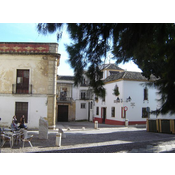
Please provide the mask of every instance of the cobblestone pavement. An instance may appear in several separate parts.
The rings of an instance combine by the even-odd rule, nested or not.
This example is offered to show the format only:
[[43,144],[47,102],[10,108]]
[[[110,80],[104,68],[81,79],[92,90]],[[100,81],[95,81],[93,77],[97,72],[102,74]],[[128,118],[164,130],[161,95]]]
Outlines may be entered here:
[[61,143],[61,147],[57,147],[55,144],[56,140],[56,135],[58,132],[58,130],[49,130],[48,136],[48,140],[43,140],[39,139],[39,131],[28,131],[29,135],[33,134],[34,136],[32,139],[33,148],[31,148],[29,144],[25,142],[25,146],[26,147],[22,148],[22,142],[18,145],[15,144],[13,148],[11,149],[8,142],[1,149],[1,153],[175,153],[175,135],[171,134],[157,133],[147,132],[145,126],[142,125],[125,127],[123,126],[115,126],[100,124],[98,129],[94,129],[94,124],[90,122],[66,122],[58,124],[57,127],[62,129],[66,135],[66,138],[62,138]]

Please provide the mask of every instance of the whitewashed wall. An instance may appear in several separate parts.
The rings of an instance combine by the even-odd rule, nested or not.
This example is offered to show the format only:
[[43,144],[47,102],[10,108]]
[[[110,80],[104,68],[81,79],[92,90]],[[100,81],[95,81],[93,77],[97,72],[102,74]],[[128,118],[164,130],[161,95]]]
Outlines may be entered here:
[[[130,96],[132,100],[131,101],[130,103],[125,103],[124,105],[128,107],[127,116],[130,121],[145,121],[145,118],[142,118],[142,108],[150,107],[150,111],[155,110],[156,110],[157,103],[156,100],[156,89],[147,87],[148,89],[148,100],[145,100],[144,102],[144,94],[145,82],[135,81],[125,81],[124,80],[123,85],[124,83],[123,90],[125,92],[123,95],[124,100]],[[156,118],[156,116],[154,115],[150,115],[150,118]]]
[[[106,91],[106,99],[104,103],[100,97],[98,101],[99,102],[95,102],[94,111],[94,116],[99,118],[101,118],[101,110],[102,106],[107,108],[106,115],[106,119],[113,120],[121,121],[125,121],[125,119],[121,118],[121,107],[127,106],[128,107],[128,111],[126,113],[126,119],[129,119],[129,121],[146,121],[146,119],[142,117],[142,108],[145,107],[150,107],[150,110],[155,110],[157,105],[156,102],[156,90],[152,88],[148,88],[148,101],[143,101],[144,95],[144,88],[145,87],[140,84],[145,82],[135,81],[125,81],[121,81],[115,82],[108,84],[105,85]],[[114,103],[114,101],[118,98],[113,94],[113,90],[117,84],[119,88],[120,95],[118,97],[124,101],[121,103]],[[115,117],[111,117],[111,107],[115,107]],[[97,105],[99,108],[99,115],[97,117],[96,112],[96,109]],[[126,102],[126,100],[130,95],[131,99],[131,102]],[[151,114],[150,118],[156,118],[156,116]]]
[[28,102],[28,123],[26,123],[29,128],[38,128],[39,126],[39,121],[40,117],[47,117],[47,106],[46,101],[47,103],[47,97],[15,97],[8,95],[10,96],[2,97],[1,95],[0,108],[0,115],[1,113],[0,119],[1,117],[0,125],[8,127],[10,126],[12,119],[12,118],[15,114],[15,102]]

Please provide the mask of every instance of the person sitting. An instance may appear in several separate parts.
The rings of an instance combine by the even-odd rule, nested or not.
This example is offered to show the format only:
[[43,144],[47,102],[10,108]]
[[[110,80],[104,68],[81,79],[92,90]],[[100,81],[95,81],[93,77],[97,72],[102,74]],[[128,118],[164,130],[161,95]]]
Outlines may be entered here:
[[18,124],[18,122],[16,116],[17,115],[13,116],[13,119],[16,124]]
[[27,129],[27,126],[25,124],[25,118],[23,114],[22,117],[20,119],[20,124],[19,128],[23,128]]
[[12,131],[14,131],[18,130],[18,127],[14,119],[14,116],[12,120],[11,127]]

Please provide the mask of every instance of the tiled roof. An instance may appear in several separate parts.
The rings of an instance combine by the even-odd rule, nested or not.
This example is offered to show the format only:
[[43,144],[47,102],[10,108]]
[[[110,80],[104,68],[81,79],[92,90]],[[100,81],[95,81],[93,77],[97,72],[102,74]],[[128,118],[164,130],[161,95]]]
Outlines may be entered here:
[[102,70],[105,69],[110,70],[108,69],[112,70],[110,69],[115,70],[120,70],[121,72],[121,70],[125,71],[119,67],[115,64],[104,64],[100,66],[101,71]]
[[[144,77],[141,72],[132,72],[126,71],[124,72],[123,72],[111,75],[107,77],[104,81],[104,83],[106,83],[112,81],[118,80],[120,79],[127,80],[144,81],[148,81],[148,78]],[[153,76],[151,76],[149,80],[152,81],[156,80],[157,79]]]
[[72,80],[73,81],[74,80],[74,76],[58,76],[58,80]]

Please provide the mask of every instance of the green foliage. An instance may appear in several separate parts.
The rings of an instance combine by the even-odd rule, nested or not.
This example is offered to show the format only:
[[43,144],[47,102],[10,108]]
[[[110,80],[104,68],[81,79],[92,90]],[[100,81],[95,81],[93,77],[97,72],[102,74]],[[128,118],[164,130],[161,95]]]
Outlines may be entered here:
[[[138,65],[139,68],[143,71],[143,75],[149,78],[151,74],[158,78],[154,83],[154,86],[159,90],[160,98],[162,105],[156,112],[165,114],[169,112],[173,114],[175,111],[175,68],[175,25],[168,23],[148,23],[126,24],[118,23],[120,24],[109,23],[105,24],[99,23],[87,24],[85,23],[81,24],[77,23],[75,24],[67,24],[67,29],[72,40],[71,44],[66,47],[69,54],[69,60],[75,74],[75,84],[77,85],[82,79],[83,70],[87,68],[87,74],[90,79],[90,84],[94,89],[95,94],[102,97],[105,95],[105,90],[103,87],[103,83],[101,80],[101,72],[98,67],[102,62],[102,58],[105,58],[107,53],[112,47],[112,52],[116,60],[117,64],[127,62],[131,60]],[[63,24],[53,24],[43,23],[38,25],[38,31],[44,34],[51,33],[58,31],[57,38],[60,39],[62,32]]]
[[114,95],[117,96],[119,96],[120,95],[118,87],[114,87],[116,88],[112,91],[114,91]]

